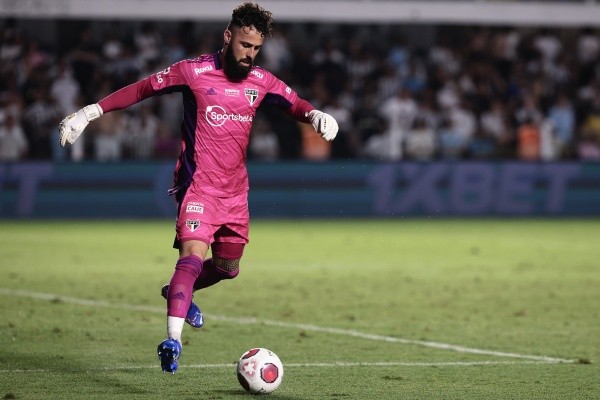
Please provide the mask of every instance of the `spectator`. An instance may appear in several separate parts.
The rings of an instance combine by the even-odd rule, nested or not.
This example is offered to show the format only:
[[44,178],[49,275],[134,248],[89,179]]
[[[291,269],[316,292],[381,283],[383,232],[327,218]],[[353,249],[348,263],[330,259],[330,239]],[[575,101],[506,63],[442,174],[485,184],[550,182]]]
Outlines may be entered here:
[[426,87],[428,79],[426,70],[421,59],[414,57],[410,60],[407,73],[404,77],[402,84],[406,89],[414,95],[421,93]]
[[252,133],[250,137],[250,143],[249,147],[251,159],[263,161],[276,161],[279,157],[279,145],[277,137],[267,119],[263,115],[258,115],[254,122]]
[[539,127],[540,139],[540,159],[544,161],[551,161],[555,160],[558,156],[559,152],[558,146],[558,141],[556,135],[556,127],[552,121],[548,117],[541,122]]
[[551,30],[547,28],[543,28],[535,37],[533,43],[534,47],[540,54],[544,62],[553,62],[561,51],[562,49],[562,43]]
[[497,152],[496,141],[486,131],[482,129],[478,129],[475,134],[473,138],[470,142],[466,150],[467,154],[470,159],[481,160],[487,160],[492,159],[496,156]]
[[366,82],[368,78],[377,69],[377,60],[374,56],[373,51],[361,39],[355,38],[351,38],[349,44],[349,54],[346,63],[346,68],[348,75],[348,85],[355,93],[359,93],[365,90]]
[[265,42],[261,51],[264,64],[266,69],[278,74],[282,71],[285,71],[291,64],[292,56],[290,52],[291,47],[285,31],[278,31],[280,30],[274,32],[271,38]]
[[549,120],[553,125],[556,138],[556,145],[557,155],[562,156],[568,155],[569,146],[573,143],[575,126],[575,112],[571,105],[569,98],[562,92],[551,107],[548,113]]
[[402,137],[412,126],[414,119],[418,112],[418,106],[408,90],[401,88],[394,97],[392,97],[382,103],[380,114],[386,121],[390,130],[395,132]]
[[1,64],[0,68],[5,69],[9,66],[16,64],[23,55],[24,53],[24,39],[22,33],[13,27],[5,27],[2,31],[2,36],[0,46],[0,60]]
[[587,139],[593,142],[600,143],[600,93],[597,93],[591,106],[591,109],[585,119],[583,123],[582,130],[582,135]]
[[75,48],[72,49],[69,55],[71,60],[71,64],[74,79],[78,82],[84,97],[83,103],[87,103],[93,99],[95,95],[90,89],[89,83],[92,82],[100,59],[101,50],[94,39],[91,27],[87,26],[79,35],[79,41]]
[[120,161],[123,159],[125,130],[128,122],[129,117],[122,113],[109,113],[99,120],[94,122],[90,127],[94,134],[94,160],[102,162],[109,162]]
[[428,125],[425,120],[416,118],[414,122],[413,126],[407,133],[405,141],[405,146],[406,158],[409,159],[421,161],[429,161],[434,158],[436,151],[436,135],[434,129]]
[[592,63],[597,60],[600,55],[600,38],[599,33],[590,28],[584,28],[580,33],[577,40],[577,51],[578,61],[583,65],[587,65],[588,63]]
[[539,125],[532,120],[526,120],[518,129],[517,133],[518,143],[518,156],[520,160],[529,161],[536,161],[540,160],[541,153],[540,151],[541,135]]
[[443,118],[440,129],[438,130],[439,152],[442,159],[450,159],[454,160],[462,158],[466,154],[469,143],[465,140],[465,136],[458,131],[452,121],[448,118]]
[[186,54],[185,49],[182,44],[179,35],[173,32],[169,32],[165,43],[161,52],[163,56],[163,61],[165,65],[170,65],[176,63],[176,62],[186,58]]
[[392,67],[395,72],[395,75],[401,78],[405,77],[409,72],[409,66],[411,55],[406,41],[402,36],[400,32],[393,32],[388,40],[391,45],[389,49],[386,64]]
[[[330,94],[337,95],[346,87],[346,66],[347,60],[344,54],[332,38],[327,38],[324,42],[322,48],[313,54],[311,59],[311,63],[314,68],[313,76],[322,75],[325,87]],[[306,63],[302,62],[302,69],[306,68]]]
[[361,143],[366,144],[372,137],[381,135],[385,131],[388,129],[385,119],[382,118],[377,111],[375,99],[372,95],[365,98],[364,97],[357,107],[357,112],[353,114],[353,125],[357,136]]
[[137,60],[140,65],[140,70],[145,65],[149,63],[154,63],[158,61],[160,54],[160,46],[161,44],[160,37],[153,23],[149,22],[144,22],[139,29],[134,35],[134,41],[136,48]]
[[536,124],[540,124],[543,118],[543,114],[538,106],[537,102],[533,95],[527,93],[524,97],[520,106],[515,112],[514,117],[516,122],[518,126],[520,126],[531,123]]
[[460,135],[465,146],[473,139],[477,126],[477,122],[476,117],[471,107],[464,105],[460,100],[455,106],[446,111],[445,115],[450,120],[453,130]]
[[4,117],[3,123],[0,123],[0,161],[5,162],[14,162],[24,159],[28,149],[28,143],[22,128],[12,113],[7,113]]
[[155,149],[154,154],[157,159],[166,159],[171,160],[177,157],[180,151],[181,146],[179,138],[171,132],[165,124],[161,123],[158,128],[158,134],[157,138],[155,142]]
[[580,139],[577,144],[577,154],[579,159],[586,161],[600,161],[600,144],[597,139],[598,138],[588,131],[584,131],[582,134]]
[[350,159],[356,157],[360,151],[361,144],[360,139],[356,136],[355,132],[352,128],[352,116],[349,110],[341,105],[338,98],[334,97],[332,103],[324,107],[323,106],[323,111],[334,117],[338,123],[339,130],[335,141],[332,142],[331,157],[336,158]]
[[[62,58],[59,62],[58,73],[51,85],[50,90],[50,94],[56,103],[62,115],[68,115],[74,112],[78,109],[78,100],[80,100],[81,93],[79,83],[73,77],[72,69],[66,58]],[[71,158],[74,162],[83,160],[85,153],[85,140],[74,144],[71,149]],[[53,159],[63,160],[66,150],[60,146],[57,147],[53,145],[58,143],[58,130],[53,130],[54,138],[52,139],[53,147]]]
[[394,96],[400,91],[402,82],[397,73],[395,69],[390,65],[386,63],[381,68],[381,74],[378,78],[377,85],[377,95],[379,102],[383,102],[390,98]]
[[151,105],[146,102],[141,104],[140,111],[132,115],[128,120],[128,133],[122,136],[126,139],[124,143],[127,155],[136,160],[148,160],[154,157],[154,153],[160,122],[158,118],[153,114]]
[[105,34],[102,46],[102,55],[104,59],[104,62],[109,63],[109,64],[117,60],[122,56],[123,50],[123,45],[121,41],[115,36],[114,32],[110,31]]
[[50,95],[48,87],[42,87],[33,92],[33,102],[23,110],[23,126],[29,145],[29,154],[32,159],[50,159],[52,155],[51,152],[51,144],[52,134],[56,129],[58,123],[62,115],[61,111],[58,105]]
[[432,94],[431,95],[431,90],[427,90],[419,95],[419,106],[417,112],[417,114],[415,118],[420,119],[436,132],[441,123],[442,116],[435,104],[435,101]]
[[494,100],[491,105],[491,107],[483,112],[479,122],[481,129],[487,137],[488,135],[497,142],[503,142],[509,134],[508,135],[509,125],[503,102],[498,100]]
[[[316,133],[312,126],[309,124],[297,124],[300,125],[302,142],[302,156],[305,160],[314,161],[325,161],[329,159],[331,154],[331,142],[323,141]],[[320,140],[314,140],[315,137]]]
[[387,129],[380,133],[375,134],[369,137],[369,138],[365,143],[363,151],[365,156],[380,161],[394,162],[403,159],[403,147],[404,135],[397,130],[394,131],[388,127]]

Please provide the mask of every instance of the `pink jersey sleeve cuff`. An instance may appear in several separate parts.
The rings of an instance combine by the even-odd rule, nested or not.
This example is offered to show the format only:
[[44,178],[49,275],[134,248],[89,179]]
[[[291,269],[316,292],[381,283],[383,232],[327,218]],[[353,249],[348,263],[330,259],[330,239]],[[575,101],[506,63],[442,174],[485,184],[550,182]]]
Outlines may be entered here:
[[309,112],[315,109],[309,102],[303,99],[299,98],[292,106],[289,110],[289,114],[298,121],[304,123],[310,123],[308,116]]

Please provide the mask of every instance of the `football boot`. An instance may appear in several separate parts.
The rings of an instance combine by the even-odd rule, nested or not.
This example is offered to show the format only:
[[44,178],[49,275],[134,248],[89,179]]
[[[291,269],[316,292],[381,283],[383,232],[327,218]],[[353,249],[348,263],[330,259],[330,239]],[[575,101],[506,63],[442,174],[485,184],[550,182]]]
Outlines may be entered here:
[[182,347],[181,343],[177,340],[170,338],[163,340],[158,346],[157,349],[158,358],[160,359],[162,371],[165,372],[175,373],[178,367],[178,361],[182,351]]

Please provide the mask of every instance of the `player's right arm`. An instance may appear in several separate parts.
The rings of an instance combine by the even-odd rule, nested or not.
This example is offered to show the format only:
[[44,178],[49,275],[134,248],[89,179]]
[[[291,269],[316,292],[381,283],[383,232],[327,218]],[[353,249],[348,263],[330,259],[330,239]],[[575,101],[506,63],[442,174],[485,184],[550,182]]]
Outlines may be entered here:
[[186,79],[181,66],[181,61],[164,70],[114,92],[97,103],[88,105],[63,119],[59,124],[60,140],[61,145],[64,146],[68,143],[73,144],[82,133],[89,123],[110,111],[121,110],[152,96],[177,91],[181,86],[186,84]]

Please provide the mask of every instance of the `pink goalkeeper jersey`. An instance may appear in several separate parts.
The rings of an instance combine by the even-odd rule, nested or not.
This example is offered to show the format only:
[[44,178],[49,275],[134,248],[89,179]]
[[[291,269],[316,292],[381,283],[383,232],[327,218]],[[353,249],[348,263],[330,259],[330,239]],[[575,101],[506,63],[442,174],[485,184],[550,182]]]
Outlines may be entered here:
[[112,94],[101,100],[99,104],[105,112],[121,109],[153,95],[176,92],[182,92],[184,115],[182,125],[182,152],[178,160],[175,173],[175,185],[171,193],[186,189],[190,185],[210,195],[221,197],[231,197],[247,192],[249,187],[246,166],[246,154],[251,128],[258,106],[264,102],[278,106],[300,122],[308,123],[307,113],[315,108],[299,97],[297,93],[269,72],[258,67],[253,68],[247,78],[241,81],[231,81],[226,77],[220,64],[220,52],[193,59],[180,61],[162,71]]

